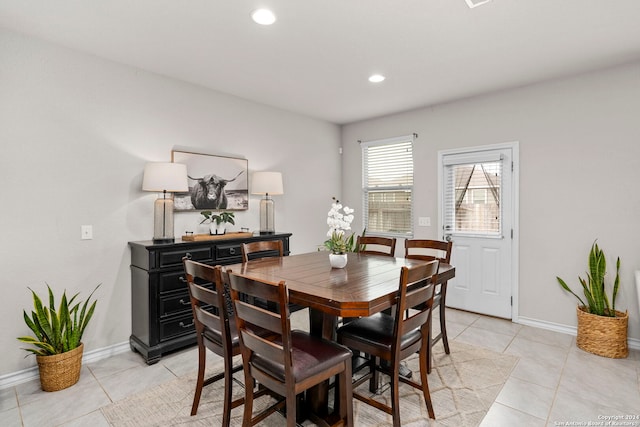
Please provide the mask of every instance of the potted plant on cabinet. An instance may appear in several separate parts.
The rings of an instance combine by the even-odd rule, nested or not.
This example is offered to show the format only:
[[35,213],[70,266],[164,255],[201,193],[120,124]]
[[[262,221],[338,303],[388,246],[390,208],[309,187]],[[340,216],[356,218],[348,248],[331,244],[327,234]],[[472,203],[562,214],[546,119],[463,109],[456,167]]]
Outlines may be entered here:
[[602,356],[614,358],[624,358],[628,356],[627,336],[628,322],[628,313],[617,311],[615,307],[615,301],[618,293],[619,283],[620,257],[617,258],[616,267],[616,274],[612,289],[611,299],[608,298],[605,283],[606,265],[605,254],[594,241],[589,254],[587,279],[578,278],[583,290],[587,303],[569,288],[565,281],[558,276],[557,279],[562,288],[575,296],[581,304],[577,308],[578,325],[577,330],[577,346],[585,351]]
[[23,348],[28,352],[36,355],[39,371],[41,384],[43,391],[55,391],[70,387],[79,380],[83,351],[82,336],[94,313],[97,300],[89,305],[92,296],[100,285],[95,288],[84,302],[77,300],[79,294],[77,293],[68,299],[64,290],[57,310],[54,296],[51,288],[47,285],[49,306],[43,304],[42,300],[31,288],[34,308],[30,316],[23,310],[24,321],[35,336],[24,336],[16,338],[22,342],[31,344],[36,348]]
[[210,235],[225,234],[226,230],[226,224],[230,224],[235,225],[234,216],[234,212],[228,212],[224,211],[216,214],[211,211],[207,210],[208,211],[202,211],[201,213],[204,217],[200,224],[202,224],[208,221],[210,222]]

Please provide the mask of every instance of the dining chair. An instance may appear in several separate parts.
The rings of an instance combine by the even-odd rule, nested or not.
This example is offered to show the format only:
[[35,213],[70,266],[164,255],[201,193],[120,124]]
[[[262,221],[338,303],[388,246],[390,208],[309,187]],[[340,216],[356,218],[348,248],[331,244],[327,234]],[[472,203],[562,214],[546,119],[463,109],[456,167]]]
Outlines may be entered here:
[[271,256],[276,256],[283,257],[283,244],[281,240],[272,240],[268,241],[257,241],[241,244],[242,258],[242,262],[245,263],[252,259]]
[[[283,249],[283,242],[280,240],[273,240],[271,241],[260,241],[245,243],[242,244],[241,248],[243,261],[241,262],[245,263],[252,259],[271,257],[283,257],[284,252]],[[294,312],[303,309],[304,307],[291,303],[289,306],[291,312]],[[268,308],[272,309],[273,305]]]
[[[287,288],[285,282],[269,282],[229,272],[231,295],[234,304],[236,321],[238,328],[246,383],[257,382],[281,397],[277,402],[254,416],[253,411],[254,392],[252,388],[245,388],[245,400],[243,426],[254,426],[286,403],[287,426],[296,426],[296,395],[337,375],[336,400],[334,414],[339,414],[339,419],[335,425],[353,426],[351,353],[349,349],[336,343],[313,336],[306,332],[297,330],[291,330]],[[267,310],[238,298],[242,293],[255,297],[249,299],[261,298],[278,305],[277,312]],[[251,330],[265,330],[271,333],[258,336]],[[312,420],[323,425],[321,419],[312,414]]]
[[[405,383],[422,391],[430,419],[435,419],[433,407],[429,391],[427,375],[427,362],[430,356],[428,342],[435,281],[440,261],[436,260],[431,262],[410,267],[402,266],[400,275],[397,302],[398,308],[393,316],[383,312],[354,320],[339,328],[337,332],[338,342],[350,348],[361,351],[371,356],[362,369],[368,368],[367,373],[353,382],[353,397],[391,415],[394,427],[400,427],[399,381]],[[362,384],[369,380],[369,391],[378,389],[378,371],[390,375],[391,406],[355,391]],[[400,361],[407,358],[419,351],[420,383],[400,375]],[[412,311],[409,317],[404,316],[405,308],[416,306],[421,309]],[[387,360],[388,364],[380,363]]]
[[[359,252],[365,254],[372,254],[385,255],[393,257],[395,254],[396,238],[390,238],[375,236],[358,236],[356,241],[357,247]],[[373,244],[373,249],[366,247]]]
[[[436,240],[418,239],[407,239],[405,242],[405,258],[422,260],[427,261],[438,260],[443,263],[450,264],[452,248],[452,242]],[[436,291],[434,297],[433,308],[439,307],[439,313],[440,331],[438,335],[434,337],[432,333],[432,327],[430,330],[430,354],[432,354],[431,348],[441,338],[446,354],[450,354],[449,346],[446,328],[446,322],[445,318],[446,308],[447,281],[436,287]],[[428,362],[428,373],[431,373],[432,363],[432,357]]]
[[[244,402],[244,397],[231,401],[232,395],[233,374],[239,371],[244,367],[240,364],[233,366],[232,358],[241,353],[235,319],[229,312],[228,293],[225,289],[222,270],[219,266],[215,267],[193,261],[185,257],[183,263],[192,308],[198,348],[198,369],[196,387],[193,400],[191,415],[196,415],[203,387],[224,378],[224,395],[223,426],[229,426],[231,410]],[[224,362],[224,371],[205,379],[206,361],[206,348],[223,358]],[[207,284],[213,284],[213,289],[206,288]]]

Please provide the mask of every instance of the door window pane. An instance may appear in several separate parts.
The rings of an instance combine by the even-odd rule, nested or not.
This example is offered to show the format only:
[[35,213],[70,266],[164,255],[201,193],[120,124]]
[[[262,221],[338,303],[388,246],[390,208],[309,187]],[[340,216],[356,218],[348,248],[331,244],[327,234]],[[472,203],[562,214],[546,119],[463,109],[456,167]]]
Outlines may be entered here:
[[493,162],[458,164],[446,165],[445,174],[446,179],[445,210],[445,227],[447,232],[470,233],[497,235],[502,232],[501,209],[500,204],[502,185],[502,160]]

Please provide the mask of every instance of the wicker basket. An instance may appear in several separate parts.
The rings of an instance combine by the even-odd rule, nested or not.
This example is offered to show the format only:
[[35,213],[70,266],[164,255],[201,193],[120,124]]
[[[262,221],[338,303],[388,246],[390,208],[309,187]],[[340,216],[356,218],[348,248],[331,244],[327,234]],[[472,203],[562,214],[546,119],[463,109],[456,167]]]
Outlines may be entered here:
[[628,355],[627,334],[628,322],[628,313],[624,312],[616,311],[616,317],[599,316],[587,312],[585,308],[581,306],[577,308],[578,327],[577,328],[577,346],[583,350],[598,355],[611,358],[626,358]]
[[83,351],[83,345],[82,343],[76,348],[64,353],[47,356],[36,356],[38,365],[42,390],[47,391],[58,391],[70,387],[79,381]]

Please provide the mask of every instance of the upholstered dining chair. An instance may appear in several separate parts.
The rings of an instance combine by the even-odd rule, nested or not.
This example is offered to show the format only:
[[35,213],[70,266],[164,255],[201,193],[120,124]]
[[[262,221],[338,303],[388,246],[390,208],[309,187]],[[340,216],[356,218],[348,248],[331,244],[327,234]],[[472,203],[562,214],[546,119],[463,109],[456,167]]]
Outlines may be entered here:
[[[357,236],[356,243],[356,248],[358,248],[358,252],[364,254],[373,254],[394,257],[395,255],[396,238],[389,238],[377,236]],[[342,319],[341,324],[345,324],[355,319],[348,317]],[[408,372],[410,376],[412,371],[408,371],[408,367],[403,369]],[[391,309],[387,309],[387,314],[391,314]],[[355,356],[359,356],[358,352],[354,352]]]
[[[191,415],[196,415],[203,387],[224,378],[224,391],[223,426],[229,426],[231,410],[244,402],[244,397],[232,401],[232,394],[233,374],[243,369],[242,363],[233,367],[232,357],[240,354],[239,340],[234,316],[229,311],[232,307],[228,291],[225,291],[226,275],[219,266],[214,267],[183,258],[183,264],[192,307],[197,338],[198,350],[198,369],[196,385],[192,406]],[[224,371],[205,379],[206,361],[206,352],[207,348],[224,359]],[[262,390],[260,395],[266,391]]]
[[[436,240],[418,239],[407,239],[405,242],[405,258],[423,260],[427,261],[438,260],[447,264],[450,264],[452,248],[452,242]],[[437,341],[442,340],[446,355],[450,353],[446,327],[446,321],[445,317],[446,307],[447,281],[437,286],[434,298],[433,308],[439,307],[439,315],[440,331],[437,336],[433,336],[432,327],[430,331],[430,355],[431,353],[431,348]],[[428,372],[431,373],[432,361],[432,357],[428,362]]]
[[241,248],[242,254],[242,262],[245,263],[252,259],[268,256],[276,256],[283,257],[283,244],[281,240],[271,240],[269,241],[256,241],[242,244]]
[[[231,409],[243,404],[243,398],[232,401],[232,375],[242,369],[242,365],[232,366],[232,358],[240,353],[239,343],[235,320],[231,321],[228,312],[221,269],[183,258],[183,263],[192,307],[197,338],[199,360],[196,387],[192,406],[191,415],[196,415],[203,387],[224,378],[224,403],[223,426],[229,426]],[[205,380],[206,358],[206,352],[207,348],[224,359],[224,371]],[[209,289],[202,284],[213,283],[213,289]],[[214,307],[215,310],[205,310],[207,306]]]
[[[369,390],[377,390],[378,371],[390,375],[391,406],[373,398],[353,391],[353,397],[391,415],[394,427],[400,427],[399,382],[408,384],[422,391],[430,419],[435,417],[427,380],[427,362],[430,356],[428,343],[434,290],[434,284],[440,262],[436,260],[425,264],[401,268],[397,301],[398,308],[393,316],[383,312],[354,320],[339,328],[337,332],[338,342],[352,349],[358,350],[371,356],[362,369],[369,367],[367,373],[353,383],[354,390],[366,381],[370,381]],[[400,361],[407,358],[419,351],[420,383],[400,375]],[[409,317],[404,316],[405,308],[414,306],[421,307],[417,310],[412,310]],[[387,364],[378,362],[387,360]]]
[[[395,256],[396,238],[390,238],[375,236],[358,236],[356,241],[357,247],[359,252],[365,254],[374,254],[391,256],[391,257]],[[373,248],[369,247],[373,244]]]
[[[231,292],[239,334],[246,384],[255,381],[283,398],[254,416],[253,411],[254,392],[252,388],[246,387],[243,426],[252,426],[264,419],[274,411],[286,404],[287,426],[296,426],[296,395],[337,375],[338,396],[334,413],[340,414],[336,425],[353,426],[352,392],[351,383],[351,353],[349,349],[336,343],[319,338],[298,330],[291,331],[287,288],[284,281],[277,283],[268,282],[229,272]],[[278,305],[279,309],[275,312],[263,309],[239,298],[241,294],[250,295],[249,301],[261,298]],[[272,332],[258,337],[251,330],[264,330]],[[319,418],[312,416],[312,420],[321,423]]]

